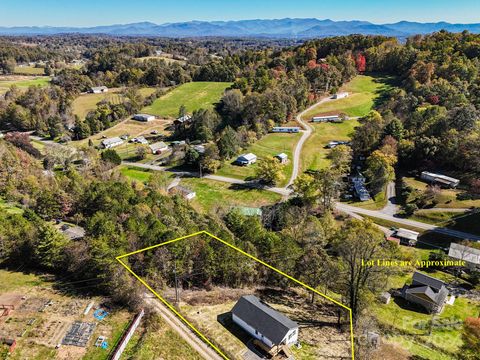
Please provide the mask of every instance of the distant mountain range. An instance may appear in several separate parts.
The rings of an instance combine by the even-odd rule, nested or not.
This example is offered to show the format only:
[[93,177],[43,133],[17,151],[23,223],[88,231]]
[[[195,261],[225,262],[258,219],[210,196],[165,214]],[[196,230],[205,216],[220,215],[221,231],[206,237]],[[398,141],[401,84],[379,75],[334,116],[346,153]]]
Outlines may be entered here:
[[148,22],[89,27],[53,27],[49,26],[35,27],[0,27],[0,35],[48,35],[72,33],[83,34],[102,34],[120,36],[150,36],[173,37],[206,37],[210,36],[231,37],[261,37],[284,38],[307,38],[354,34],[395,36],[402,38],[416,34],[426,34],[444,29],[451,32],[459,32],[467,30],[473,33],[480,33],[480,23],[470,24],[453,24],[445,22],[429,23],[424,23],[403,21],[390,24],[375,24],[365,21],[343,21],[321,20],[314,18],[286,18],[282,19],[265,20],[261,19],[233,21],[195,21],[159,24]]

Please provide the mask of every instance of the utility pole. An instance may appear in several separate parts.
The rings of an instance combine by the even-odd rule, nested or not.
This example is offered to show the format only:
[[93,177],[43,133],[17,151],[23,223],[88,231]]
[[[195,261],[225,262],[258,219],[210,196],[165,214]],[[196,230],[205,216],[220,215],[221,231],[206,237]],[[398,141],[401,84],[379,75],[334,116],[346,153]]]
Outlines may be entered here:
[[202,165],[200,161],[199,162],[199,177],[202,178]]

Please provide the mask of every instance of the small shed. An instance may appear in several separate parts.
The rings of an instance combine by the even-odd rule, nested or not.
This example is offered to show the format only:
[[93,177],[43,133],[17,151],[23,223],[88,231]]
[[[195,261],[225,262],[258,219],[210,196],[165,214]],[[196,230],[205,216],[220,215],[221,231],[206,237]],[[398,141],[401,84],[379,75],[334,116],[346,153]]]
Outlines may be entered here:
[[280,162],[282,164],[284,164],[288,162],[288,155],[284,153],[279,153],[281,154],[278,154],[274,157],[277,158]]
[[388,292],[383,292],[380,296],[380,301],[384,304],[389,304],[391,300],[391,294]]

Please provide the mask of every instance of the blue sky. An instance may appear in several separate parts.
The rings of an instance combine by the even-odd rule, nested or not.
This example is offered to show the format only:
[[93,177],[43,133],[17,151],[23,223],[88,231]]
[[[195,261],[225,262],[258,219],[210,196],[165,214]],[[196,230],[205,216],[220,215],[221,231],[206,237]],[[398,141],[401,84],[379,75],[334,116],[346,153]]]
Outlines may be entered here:
[[64,0],[0,0],[0,26],[37,25],[66,26],[86,26],[147,21],[158,23],[198,20],[233,20],[258,18],[309,17],[337,20],[366,20],[375,23],[385,23],[403,20],[426,22],[444,21],[469,23],[480,22],[480,0],[338,0],[334,1],[314,0],[222,0]]

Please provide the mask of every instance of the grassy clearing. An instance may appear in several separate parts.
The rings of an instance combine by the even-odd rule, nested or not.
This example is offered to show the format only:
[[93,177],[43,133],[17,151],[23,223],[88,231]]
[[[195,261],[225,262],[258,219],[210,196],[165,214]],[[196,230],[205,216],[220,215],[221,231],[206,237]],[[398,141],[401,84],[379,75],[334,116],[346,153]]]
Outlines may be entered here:
[[419,210],[413,215],[408,219],[410,219],[431,224],[438,225],[446,225],[455,218],[458,217],[464,216],[463,213],[443,211],[439,211]]
[[358,124],[358,120],[348,120],[341,123],[331,123],[311,124],[313,132],[303,146],[301,160],[301,171],[312,170],[318,170],[327,167],[331,161],[327,157],[331,149],[326,149],[325,147],[331,140],[349,140],[351,135]]
[[304,119],[310,119],[315,115],[330,113],[334,112],[339,113],[344,113],[350,116],[365,116],[374,106],[376,98],[377,99],[381,96],[384,91],[389,90],[392,86],[393,78],[384,76],[375,76],[359,75],[354,78],[340,89],[350,93],[350,94],[347,98],[331,101],[321,104],[305,114]]
[[122,96],[119,94],[120,90],[118,89],[111,89],[106,93],[95,94],[91,93],[79,95],[72,103],[72,108],[73,114],[79,116],[82,120],[88,113],[88,112],[95,109],[97,104],[98,103],[104,100],[114,103],[118,103],[122,102]]
[[396,222],[379,218],[366,215],[361,215],[362,217],[370,219],[373,222],[378,225],[388,228],[394,227],[407,229],[419,232],[420,233],[422,233],[426,230]]
[[[272,157],[282,152],[288,154],[289,162],[283,166],[283,172],[285,176],[284,180],[278,185],[281,186],[286,184],[291,176],[293,164],[292,163],[292,155],[296,144],[301,137],[301,133],[293,134],[269,133],[246,149],[241,153],[247,153],[251,152],[257,155],[259,162],[263,158]],[[255,170],[259,163],[248,166],[239,166],[228,163],[223,166],[218,172],[218,175],[242,179],[252,178],[255,174]]]
[[7,77],[0,77],[0,93],[6,92],[12,85],[16,85],[19,89],[25,89],[31,86],[47,86],[50,81],[50,77],[43,76],[26,78],[21,76],[15,77],[17,76],[9,76]]
[[16,66],[14,70],[14,74],[36,75],[45,75],[45,70],[43,67],[27,66],[19,67],[21,66]]
[[[112,127],[90,137],[79,141],[72,142],[73,145],[80,147],[89,145],[87,144],[90,138],[95,146],[99,145],[103,139],[102,140],[102,135],[108,138],[115,137],[127,134],[131,137],[136,137],[142,135],[149,135],[154,130],[158,131],[161,134],[167,135],[170,133],[165,129],[171,124],[169,121],[158,119],[148,122],[143,122],[129,119],[120,122]],[[114,148],[116,150],[121,151],[122,146]]]
[[231,184],[207,179],[191,178],[184,178],[180,183],[196,192],[196,198],[191,201],[201,209],[208,212],[218,206],[243,206],[258,207],[275,203],[281,200],[281,195],[264,190],[241,188],[236,188]]
[[7,202],[3,199],[0,198],[0,213],[4,212],[8,214],[19,214],[23,213],[23,210],[15,205]]
[[192,82],[183,84],[156,100],[155,100],[153,104],[142,109],[142,112],[164,117],[177,117],[180,106],[184,105],[188,113],[190,113],[199,108],[213,108],[214,104],[218,102],[226,89],[232,85],[231,83],[221,82]]
[[5,270],[0,270],[0,294],[12,291],[20,291],[34,287],[44,285],[46,281],[44,281],[36,275],[16,272]]
[[129,343],[122,357],[125,359],[148,360],[156,359],[173,360],[202,360],[203,358],[191,348],[189,344],[174,331],[168,325],[160,316],[156,320],[156,328],[159,330],[151,330],[139,329]]
[[177,63],[181,65],[185,65],[186,63],[186,61],[160,55],[158,56],[150,56],[137,58],[138,61],[155,60],[163,60],[168,64]]
[[[461,208],[480,207],[480,199],[470,200],[459,200],[458,198],[463,192],[462,190],[454,189],[442,189],[440,194],[438,197],[438,204],[434,207],[443,208]],[[414,189],[411,196],[407,201],[411,201],[414,197],[424,191],[427,187],[427,183],[416,179],[411,177],[403,177],[403,180],[406,184]]]
[[[123,97],[121,94],[121,89],[109,89],[109,92],[105,93],[95,94],[91,93],[79,95],[72,103],[72,109],[74,114],[79,116],[81,119],[85,118],[89,111],[91,111],[95,109],[98,103],[105,100],[114,103],[120,103],[123,101]],[[146,97],[154,93],[156,90],[155,88],[145,87],[138,90],[140,94],[144,97]]]
[[153,173],[151,170],[128,166],[120,166],[120,171],[123,175],[132,180],[144,183],[148,182],[151,177]]

